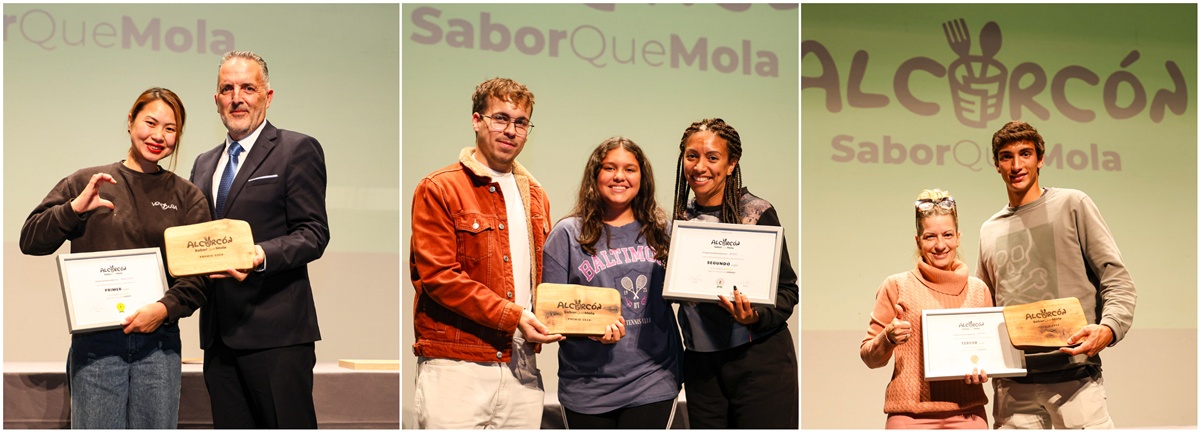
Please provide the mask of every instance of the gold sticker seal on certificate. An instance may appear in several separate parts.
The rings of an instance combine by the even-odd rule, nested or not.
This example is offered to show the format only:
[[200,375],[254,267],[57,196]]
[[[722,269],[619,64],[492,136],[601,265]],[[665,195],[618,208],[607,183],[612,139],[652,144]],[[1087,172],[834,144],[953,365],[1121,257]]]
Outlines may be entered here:
[[248,269],[254,266],[255,248],[251,230],[248,222],[231,219],[220,219],[210,222],[167,228],[164,233],[164,238],[169,272],[175,277],[217,273],[224,272],[228,269]]
[[670,248],[671,254],[664,279],[663,299],[692,302],[719,302],[719,295],[731,300],[735,289],[753,304],[775,305],[783,235],[783,227],[733,224],[691,221],[675,221],[672,228]]
[[924,379],[928,381],[959,380],[976,369],[985,371],[991,377],[1010,377],[1026,375],[1023,353],[1010,344],[1004,320],[1002,307],[984,308],[928,309],[922,310],[922,349],[924,365]]
[[536,318],[549,328],[548,333],[576,336],[603,336],[607,326],[617,322],[621,314],[621,295],[615,288],[592,287],[580,285],[544,283],[537,286],[534,310]]
[[1087,325],[1086,317],[1078,299],[1073,297],[1059,299],[1047,300],[1026,304],[1005,306],[1003,310],[1006,326],[1013,345],[1019,347],[1067,347],[1069,337]]
[[163,262],[159,247],[69,254],[60,254],[57,259],[69,332],[74,333],[120,328],[126,314],[161,299],[167,288]]

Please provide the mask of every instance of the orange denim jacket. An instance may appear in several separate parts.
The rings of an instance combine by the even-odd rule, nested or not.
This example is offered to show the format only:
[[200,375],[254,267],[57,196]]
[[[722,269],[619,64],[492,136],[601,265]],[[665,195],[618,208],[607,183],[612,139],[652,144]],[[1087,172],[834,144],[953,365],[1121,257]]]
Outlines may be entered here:
[[[415,289],[414,318],[415,338],[414,355],[433,358],[447,358],[478,362],[508,362],[511,356],[514,332],[524,308],[516,304],[507,232],[502,227],[507,224],[505,201],[498,183],[493,182],[485,169],[474,157],[475,147],[467,147],[460,152],[459,162],[436,171],[423,178],[415,190],[411,211],[410,278]],[[515,164],[513,173],[524,204],[530,243],[531,282],[535,286],[542,280],[542,249],[550,229],[548,197],[537,181],[519,164]]]

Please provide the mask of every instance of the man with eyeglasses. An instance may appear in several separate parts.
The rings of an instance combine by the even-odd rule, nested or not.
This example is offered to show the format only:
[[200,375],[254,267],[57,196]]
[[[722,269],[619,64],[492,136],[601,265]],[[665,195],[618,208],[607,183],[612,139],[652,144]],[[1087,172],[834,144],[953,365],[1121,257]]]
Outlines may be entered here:
[[563,336],[546,334],[547,328],[532,314],[532,290],[542,278],[542,248],[551,227],[548,198],[538,181],[514,159],[520,154],[534,125],[530,122],[535,96],[523,85],[510,79],[496,78],[479,84],[473,96],[472,126],[475,133],[475,146],[462,149],[456,163],[431,173],[419,182],[413,197],[410,255],[411,280],[415,289],[414,324],[416,340],[412,348],[418,357],[414,402],[416,427],[431,429],[513,428],[540,429],[544,395],[534,356],[541,343],[558,342]]
[[980,252],[976,275],[992,288],[996,306],[1016,305],[1051,299],[1073,297],[1079,298],[1089,324],[1069,338],[1069,347],[1025,350],[1027,377],[995,378],[993,408],[996,428],[1114,428],[1107,409],[1099,353],[1123,339],[1131,326],[1136,299],[1135,287],[1113,238],[1095,204],[1084,192],[1071,189],[1039,187],[1039,174],[1045,150],[1044,140],[1035,128],[1022,121],[1012,121],[994,134],[992,141],[993,161],[1007,188],[1008,205],[983,224],[980,235]]

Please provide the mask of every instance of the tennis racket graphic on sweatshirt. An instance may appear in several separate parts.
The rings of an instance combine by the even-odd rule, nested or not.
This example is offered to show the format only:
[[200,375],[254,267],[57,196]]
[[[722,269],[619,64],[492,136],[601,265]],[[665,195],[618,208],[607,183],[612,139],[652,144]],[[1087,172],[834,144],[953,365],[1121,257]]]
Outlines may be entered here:
[[627,307],[634,309],[639,309],[646,305],[648,296],[648,287],[648,278],[644,275],[637,275],[636,282],[628,277],[622,277],[620,282],[623,288],[622,297]]

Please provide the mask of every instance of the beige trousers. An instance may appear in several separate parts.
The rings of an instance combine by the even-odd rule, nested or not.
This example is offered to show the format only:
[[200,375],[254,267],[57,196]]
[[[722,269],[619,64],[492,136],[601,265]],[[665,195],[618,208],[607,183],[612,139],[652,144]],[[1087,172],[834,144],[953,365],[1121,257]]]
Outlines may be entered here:
[[414,427],[424,429],[540,429],[543,410],[544,393],[531,344],[520,344],[525,349],[514,349],[512,359],[508,364],[474,362],[449,359],[418,357],[414,403]]
[[1090,377],[1074,381],[1049,384],[1021,384],[1008,379],[1000,378],[994,380],[994,390],[993,413],[996,429],[1109,429],[1116,428],[1107,410],[1106,397],[1102,376],[1094,379]]

